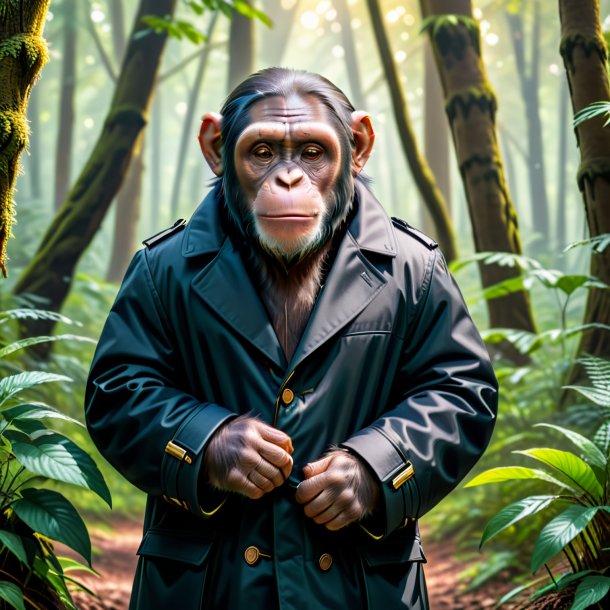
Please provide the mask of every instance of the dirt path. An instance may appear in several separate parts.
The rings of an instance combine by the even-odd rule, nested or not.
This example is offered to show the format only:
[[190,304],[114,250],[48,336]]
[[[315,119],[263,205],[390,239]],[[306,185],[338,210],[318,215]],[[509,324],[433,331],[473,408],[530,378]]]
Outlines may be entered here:
[[[93,546],[95,550],[94,567],[101,575],[100,579],[90,576],[79,578],[98,594],[98,600],[83,593],[74,593],[74,600],[80,610],[127,610],[132,580],[136,565],[137,558],[135,554],[141,538],[141,524],[134,522],[121,522],[113,525],[111,533],[93,529],[91,533]],[[465,593],[457,583],[457,575],[466,567],[454,559],[453,549],[450,543],[431,542],[424,545],[428,563],[425,570],[432,610],[482,610],[493,607],[498,598],[513,586],[505,582],[499,586],[494,584],[472,593]]]

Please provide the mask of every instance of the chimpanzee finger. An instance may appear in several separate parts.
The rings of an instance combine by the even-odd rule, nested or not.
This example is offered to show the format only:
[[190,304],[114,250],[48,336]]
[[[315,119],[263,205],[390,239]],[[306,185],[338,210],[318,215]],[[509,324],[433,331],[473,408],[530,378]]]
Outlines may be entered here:
[[273,487],[278,487],[284,484],[287,477],[284,475],[283,471],[265,460],[262,456],[254,471],[270,481]]
[[291,439],[287,434],[280,430],[264,423],[257,421],[259,433],[263,439],[280,447],[290,454],[294,451]]
[[285,450],[274,444],[268,442],[261,439],[257,444],[256,449],[261,457],[271,464],[281,470],[285,478],[287,478],[292,470],[293,461],[291,456]]
[[265,493],[263,490],[256,486],[253,482],[249,480],[245,474],[237,469],[232,469],[227,478],[226,490],[233,491],[241,494],[251,499],[260,499]]
[[295,497],[296,501],[301,504],[306,504],[310,502],[328,487],[328,478],[325,472],[304,480],[299,485]]
[[248,475],[248,480],[265,493],[272,491],[276,485],[268,477],[256,470],[252,470]]

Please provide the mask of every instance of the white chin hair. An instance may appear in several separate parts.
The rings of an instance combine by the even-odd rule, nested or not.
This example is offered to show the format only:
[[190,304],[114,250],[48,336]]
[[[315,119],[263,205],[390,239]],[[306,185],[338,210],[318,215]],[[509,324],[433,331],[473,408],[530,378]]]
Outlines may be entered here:
[[322,226],[320,225],[316,230],[310,233],[288,243],[282,240],[278,240],[265,233],[257,226],[258,239],[261,247],[270,254],[278,258],[291,259],[289,260],[300,258],[311,251],[317,245],[322,233]]

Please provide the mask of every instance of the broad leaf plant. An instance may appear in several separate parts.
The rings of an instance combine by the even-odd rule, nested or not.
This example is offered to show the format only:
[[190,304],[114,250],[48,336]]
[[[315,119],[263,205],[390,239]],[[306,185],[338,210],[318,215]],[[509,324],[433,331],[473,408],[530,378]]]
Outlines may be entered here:
[[[19,610],[34,609],[47,610],[52,608],[76,610],[68,584],[72,583],[91,593],[70,575],[77,570],[91,571],[91,543],[85,523],[73,505],[57,488],[53,482],[68,483],[91,491],[99,496],[110,506],[112,497],[101,473],[88,454],[59,430],[83,425],[51,405],[32,399],[36,386],[43,384],[69,383],[71,379],[64,375],[38,370],[17,370],[13,362],[7,363],[7,357],[17,351],[50,341],[71,340],[92,341],[84,337],[73,335],[55,335],[17,340],[0,347],[0,362],[9,373],[0,379],[0,601],[0,607],[11,607]],[[0,325],[24,318],[48,319],[59,314],[30,309],[14,309],[0,312]],[[55,549],[54,540],[76,551],[85,560],[88,567],[73,559],[59,556]]]

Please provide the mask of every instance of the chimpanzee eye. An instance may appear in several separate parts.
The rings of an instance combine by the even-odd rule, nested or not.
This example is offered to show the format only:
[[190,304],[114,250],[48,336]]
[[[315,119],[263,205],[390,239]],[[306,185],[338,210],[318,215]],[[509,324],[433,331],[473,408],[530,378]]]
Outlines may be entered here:
[[273,156],[273,152],[268,145],[260,145],[253,150],[252,153],[255,158],[262,161],[266,161],[270,160]]
[[309,145],[304,148],[302,152],[302,156],[304,160],[309,161],[318,161],[323,154],[323,150],[317,146]]

